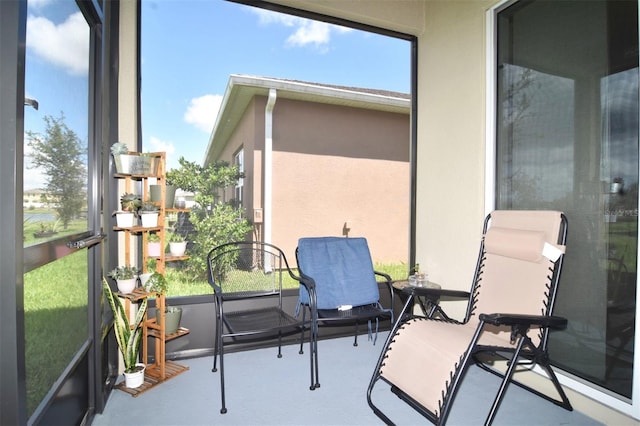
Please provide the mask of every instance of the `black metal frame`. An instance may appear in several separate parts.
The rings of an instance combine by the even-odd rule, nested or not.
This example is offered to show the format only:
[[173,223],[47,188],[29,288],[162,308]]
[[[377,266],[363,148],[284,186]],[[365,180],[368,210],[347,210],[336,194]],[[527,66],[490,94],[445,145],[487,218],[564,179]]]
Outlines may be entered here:
[[[567,326],[567,318],[552,315],[564,255],[557,260],[551,272],[546,312],[539,315],[530,315],[495,313],[480,313],[478,325],[469,346],[453,376],[449,387],[451,391],[444,398],[439,415],[429,410],[381,376],[380,371],[389,345],[392,341],[398,329],[409,320],[418,318],[411,312],[415,298],[428,296],[432,298],[442,296],[470,298],[464,320],[460,324],[466,323],[473,312],[478,294],[482,265],[485,254],[483,238],[481,245],[473,281],[471,292],[410,287],[402,291],[409,296],[388,337],[385,346],[380,356],[367,390],[367,400],[374,413],[387,424],[394,424],[373,402],[371,396],[375,384],[381,379],[391,386],[391,391],[410,406],[435,424],[441,425],[445,423],[452,407],[459,385],[463,378],[465,372],[472,363],[503,379],[485,422],[486,426],[491,424],[503,399],[506,389],[511,382],[569,411],[574,409],[551,367],[547,349],[549,332],[553,329],[561,329]],[[560,399],[554,398],[513,379],[517,367],[523,365],[532,366],[538,364],[547,374],[558,394]],[[476,345],[486,325],[511,327],[511,340],[517,342],[515,348]],[[480,354],[489,354],[495,359],[507,360],[507,368],[504,373],[495,369],[480,359]],[[439,306],[434,304],[430,308],[427,316],[418,319],[423,320],[431,320],[438,316],[443,320],[449,322],[459,322],[449,318]],[[567,228],[567,217],[561,213],[561,223],[558,244],[562,245],[566,244]],[[536,346],[527,334],[532,327],[541,334],[540,343]],[[489,214],[484,221],[483,236],[487,231],[491,216]]]
[[[293,273],[282,250],[272,244],[255,241],[244,241],[242,242],[231,242],[217,246],[208,253],[207,262],[209,284],[213,287],[216,318],[214,346],[214,356],[212,372],[218,372],[217,363],[218,355],[220,359],[221,406],[220,413],[227,413],[224,372],[224,353],[225,339],[231,339],[237,343],[238,338],[251,338],[255,340],[269,340],[278,337],[278,358],[282,357],[281,347],[283,334],[290,333],[304,332],[305,321],[294,317],[282,309],[282,275],[287,274],[312,291],[308,284]],[[270,266],[273,274],[277,274],[278,288],[225,293],[221,279],[235,269],[248,254],[251,259],[263,259],[265,255],[273,258],[275,264]],[[248,299],[255,299],[256,308],[225,311],[224,304]],[[310,339],[310,372],[311,382],[310,389],[314,391],[314,370],[313,365],[317,365],[315,343]],[[301,347],[300,354],[304,353]],[[256,266],[252,261],[251,265]]]

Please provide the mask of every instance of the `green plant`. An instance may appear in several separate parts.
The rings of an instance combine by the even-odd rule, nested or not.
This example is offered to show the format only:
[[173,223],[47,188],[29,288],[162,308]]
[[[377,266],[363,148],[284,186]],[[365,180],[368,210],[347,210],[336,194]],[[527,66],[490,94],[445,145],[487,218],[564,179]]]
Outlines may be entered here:
[[140,304],[134,320],[131,326],[127,316],[125,308],[120,298],[114,296],[106,280],[103,277],[103,293],[108,300],[114,315],[114,329],[118,345],[123,357],[125,372],[134,372],[138,358],[140,344],[142,333],[140,326],[144,318],[147,308],[148,301],[145,297]]
[[243,175],[238,166],[222,162],[211,163],[204,166],[188,161],[181,157],[179,160],[180,168],[168,170],[166,177],[168,182],[186,191],[194,193],[194,200],[195,204],[190,213],[189,218],[195,232],[188,238],[195,243],[190,250],[190,256],[185,265],[194,280],[206,278],[208,250],[220,244],[235,240],[243,240],[249,235],[253,228],[247,219],[243,217],[242,208],[238,207],[237,202],[222,203],[220,200],[224,190],[236,184]]
[[148,238],[148,242],[160,242],[161,240],[159,235],[155,233],[149,233]]
[[108,272],[108,276],[116,280],[120,280],[131,279],[135,278],[139,274],[139,270],[135,267],[131,266],[119,266]]
[[149,272],[155,272],[157,267],[157,259],[155,258],[149,257],[146,262],[147,270]]
[[136,194],[130,193],[124,193],[120,198],[121,206],[123,211],[131,212],[136,213],[142,204],[140,196]]
[[128,154],[129,150],[126,144],[125,144],[121,142],[115,142],[110,148],[112,155],[124,155]]
[[167,234],[167,242],[172,243],[177,243],[184,242],[186,241],[186,237],[180,234],[177,231],[173,231]]
[[144,212],[154,213],[159,211],[159,206],[154,203],[155,202],[149,201],[143,201],[139,208],[139,212],[143,213]]
[[159,294],[163,294],[167,292],[168,288],[168,283],[164,275],[156,271],[154,271],[147,281],[145,285],[148,291],[154,291]]

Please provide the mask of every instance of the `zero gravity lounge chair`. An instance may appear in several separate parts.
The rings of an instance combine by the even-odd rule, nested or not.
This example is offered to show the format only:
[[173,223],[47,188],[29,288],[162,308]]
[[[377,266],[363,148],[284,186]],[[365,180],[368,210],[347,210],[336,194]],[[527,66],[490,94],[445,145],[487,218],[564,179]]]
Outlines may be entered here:
[[[418,296],[437,295],[439,290],[424,288],[408,288],[409,299],[388,337],[368,388],[367,399],[375,414],[388,424],[393,423],[372,400],[372,389],[381,380],[387,383],[395,394],[435,424],[445,424],[466,369],[473,363],[503,378],[485,424],[492,422],[508,385],[512,382],[568,410],[573,409],[550,365],[547,350],[548,333],[551,328],[563,328],[567,321],[552,314],[563,257],[566,235],[566,218],[562,213],[550,211],[494,211],[485,220],[480,252],[464,321],[458,322],[436,312],[431,318],[411,315],[413,299]],[[559,399],[545,394],[515,380],[512,374],[525,368],[530,369],[536,364],[542,368],[555,387]],[[491,361],[506,361],[506,367],[501,370],[491,367]]]

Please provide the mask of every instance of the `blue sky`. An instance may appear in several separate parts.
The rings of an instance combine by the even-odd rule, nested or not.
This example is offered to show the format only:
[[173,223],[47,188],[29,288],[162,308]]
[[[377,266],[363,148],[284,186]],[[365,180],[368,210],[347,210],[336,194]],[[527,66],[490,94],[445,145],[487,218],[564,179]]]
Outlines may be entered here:
[[406,41],[308,20],[220,0],[142,0],[142,116],[143,150],[148,151],[166,151],[170,168],[175,167],[180,156],[201,163],[230,74],[243,74],[396,91],[408,93],[410,89],[410,44]]

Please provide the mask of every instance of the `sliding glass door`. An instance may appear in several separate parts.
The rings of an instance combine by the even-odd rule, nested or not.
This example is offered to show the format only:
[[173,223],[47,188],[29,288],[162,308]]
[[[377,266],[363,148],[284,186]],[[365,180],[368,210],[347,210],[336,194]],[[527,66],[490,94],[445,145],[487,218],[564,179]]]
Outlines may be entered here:
[[568,250],[560,287],[556,313],[569,318],[567,330],[553,334],[550,348],[554,363],[566,371],[624,400],[632,399],[634,363],[634,330],[636,307],[638,220],[638,11],[636,1],[518,1],[497,14],[497,92],[496,207],[503,209],[555,209],[565,211],[569,221]]

